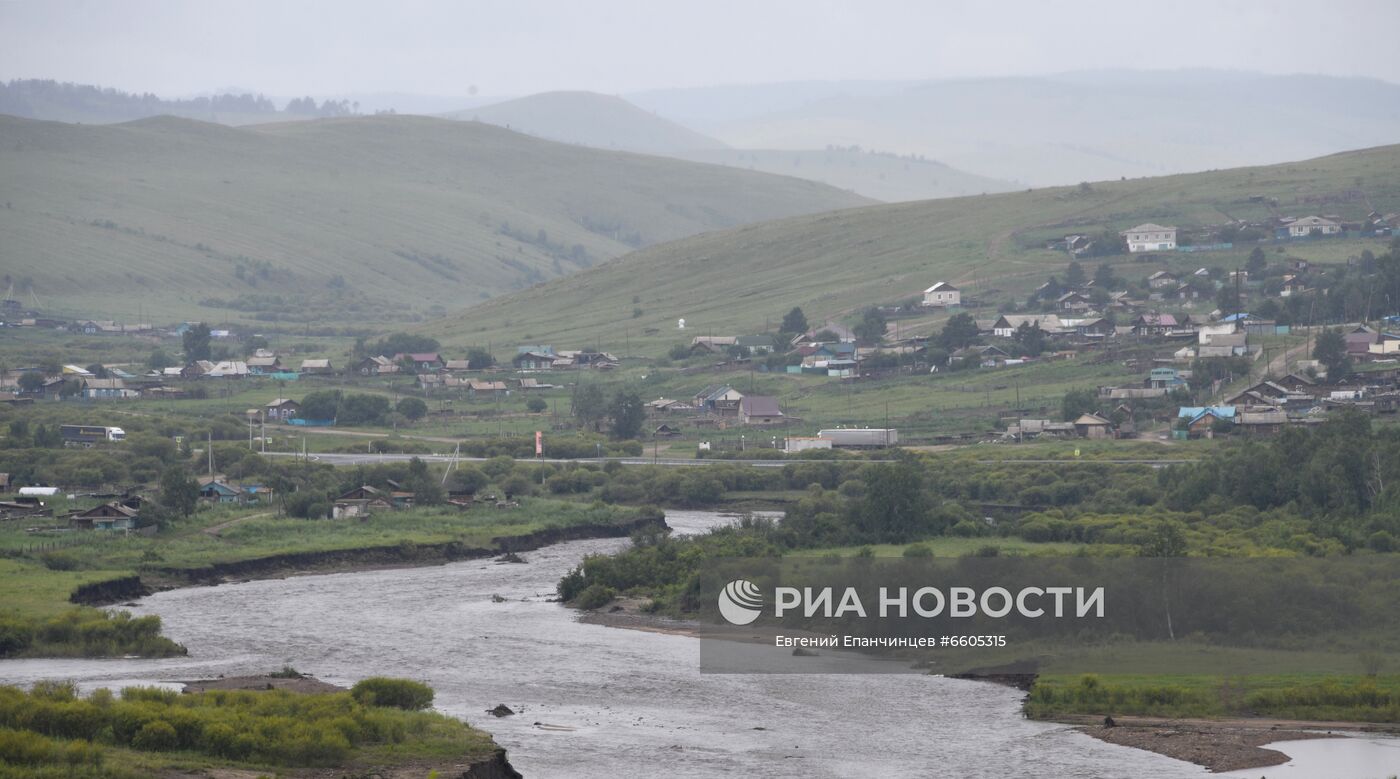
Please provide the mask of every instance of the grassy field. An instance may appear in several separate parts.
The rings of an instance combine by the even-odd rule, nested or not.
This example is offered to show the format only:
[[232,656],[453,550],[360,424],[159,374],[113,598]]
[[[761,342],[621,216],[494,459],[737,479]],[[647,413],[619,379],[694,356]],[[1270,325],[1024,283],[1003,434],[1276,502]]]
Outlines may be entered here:
[[409,116],[378,116],[261,125],[237,129],[165,116],[108,126],[73,125],[0,117],[0,236],[0,271],[17,283],[16,296],[31,304],[30,286],[48,314],[163,322],[196,316],[210,321],[384,323],[442,315],[498,294],[585,268],[628,251],[713,229],[867,203],[863,198],[812,182],[662,158],[590,149],[543,141],[489,125]]
[[[634,510],[528,498],[519,509],[504,511],[483,507],[464,512],[447,508],[418,508],[349,521],[308,520],[276,517],[270,508],[208,508],[152,537],[94,533],[31,535],[24,527],[47,524],[42,520],[3,523],[0,527],[0,625],[31,624],[61,617],[89,620],[98,616],[89,610],[75,615],[68,597],[79,585],[139,574],[151,582],[183,583],[179,570],[302,552],[331,552],[396,546],[403,559],[415,559],[417,546],[455,542],[466,548],[494,549],[493,538],[519,536],[545,529],[595,523],[608,524],[634,516]],[[55,639],[31,652],[66,655],[91,652]],[[0,641],[0,655],[8,651]]]
[[1266,652],[1240,653],[1241,676],[1225,676],[1218,673],[1188,674],[1115,674],[1110,670],[1103,675],[1046,674],[1038,678],[1024,707],[1028,717],[1046,719],[1073,714],[1216,718],[1249,716],[1321,721],[1400,722],[1400,675],[1392,673],[1372,676],[1362,675],[1359,665],[1332,673],[1277,673]]
[[[606,349],[630,343],[631,352],[657,354],[696,335],[762,332],[793,306],[801,306],[812,323],[848,317],[866,305],[906,301],[938,279],[959,284],[965,297],[985,303],[976,315],[989,315],[1007,299],[1021,300],[1051,273],[1061,273],[1069,259],[1064,253],[1043,249],[1043,236],[1126,228],[1147,220],[1190,228],[1218,225],[1232,219],[1264,219],[1272,213],[1269,206],[1250,197],[1277,197],[1277,213],[1305,215],[1322,209],[1358,219],[1373,208],[1386,212],[1400,207],[1400,146],[1339,154],[1303,162],[992,195],[870,207],[787,219],[698,236],[633,253],[568,279],[553,281],[479,305],[422,328],[448,342],[601,342]],[[1218,257],[1206,254],[1169,258],[1171,267],[1229,264],[1240,259],[1237,251]],[[1112,259],[1120,276],[1142,278],[1161,266],[1121,255]],[[1288,253],[1356,251],[1323,241],[1286,246]],[[1323,207],[1304,202],[1313,197],[1338,197]],[[684,332],[676,329],[679,318],[687,320]],[[1364,196],[1337,195],[1355,189]]]

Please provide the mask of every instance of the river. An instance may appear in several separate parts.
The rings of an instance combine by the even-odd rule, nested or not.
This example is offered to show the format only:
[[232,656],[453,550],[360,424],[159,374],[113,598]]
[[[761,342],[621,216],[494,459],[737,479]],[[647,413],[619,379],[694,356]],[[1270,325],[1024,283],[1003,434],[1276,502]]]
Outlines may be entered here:
[[[1207,776],[1203,768],[1146,752],[1107,744],[1058,725],[1027,721],[1019,715],[1020,692],[996,685],[917,675],[700,675],[697,640],[690,638],[579,623],[574,612],[548,600],[558,579],[586,554],[617,551],[629,543],[624,538],[564,543],[524,554],[528,565],[470,561],[434,567],[308,576],[168,591],[143,599],[133,611],[161,615],[167,635],[189,647],[190,657],[158,660],[25,660],[0,662],[0,682],[26,684],[42,678],[74,678],[86,688],[266,672],[286,664],[342,685],[375,673],[421,679],[437,689],[436,707],[490,731],[526,777],[854,777],[1054,777],[1166,779]],[[697,532],[729,519],[715,513],[674,511],[667,518],[677,533]],[[1335,750],[1314,767],[1288,777],[1340,776]],[[498,720],[483,712],[503,702],[519,714]],[[1266,768],[1251,775],[1273,776]]]

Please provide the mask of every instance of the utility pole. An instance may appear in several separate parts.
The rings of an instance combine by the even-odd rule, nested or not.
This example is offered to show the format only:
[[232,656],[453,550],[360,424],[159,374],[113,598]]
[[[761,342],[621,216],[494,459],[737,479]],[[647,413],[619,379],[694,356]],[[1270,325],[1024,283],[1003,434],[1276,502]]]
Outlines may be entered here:
[[207,444],[206,444],[209,475],[212,481],[214,475],[214,459],[212,447],[212,431],[207,433]]

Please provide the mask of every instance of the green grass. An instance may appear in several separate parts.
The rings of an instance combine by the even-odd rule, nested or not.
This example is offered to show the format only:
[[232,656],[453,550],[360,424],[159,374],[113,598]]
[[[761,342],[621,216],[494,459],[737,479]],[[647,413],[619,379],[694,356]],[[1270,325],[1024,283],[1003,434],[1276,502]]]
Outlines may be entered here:
[[[942,536],[923,541],[907,544],[886,544],[798,549],[787,553],[786,557],[824,557],[832,554],[842,557],[852,557],[868,549],[876,557],[902,557],[906,549],[916,545],[930,548],[935,557],[960,557],[974,554],[988,548],[996,548],[999,554],[1065,556],[1084,549],[1090,545],[1065,542],[1034,543],[1017,538],[986,538]],[[1100,544],[1095,547],[1101,551],[1112,546]]]
[[[1265,204],[1248,202],[1255,195],[1279,197],[1283,212],[1305,214],[1319,208],[1302,203],[1304,197],[1354,188],[1359,177],[1368,201],[1327,206],[1348,218],[1360,218],[1372,207],[1386,212],[1400,207],[1400,147],[1390,146],[1280,165],[1097,183],[1087,192],[1063,188],[870,207],[787,219],[698,236],[640,251],[567,279],[557,280],[479,305],[422,329],[449,342],[556,343],[598,342],[615,350],[630,342],[631,353],[656,355],[695,335],[761,332],[796,304],[813,323],[848,317],[866,305],[909,300],[934,281],[947,279],[987,305],[973,313],[989,318],[1006,299],[1020,300],[1051,273],[1062,273],[1069,257],[1043,248],[1039,235],[1123,229],[1148,220],[1191,228],[1270,216]],[[1119,276],[1143,278],[1160,266],[1121,256],[1111,259]],[[1322,243],[1288,244],[1287,251],[1302,256],[1315,252],[1359,252],[1359,248]],[[1172,258],[1179,267],[1230,263],[1232,255]],[[644,310],[640,318],[627,317],[634,305]],[[687,319],[686,331],[675,329],[679,317]],[[942,317],[928,317],[927,329],[935,326]]]
[[[411,116],[375,116],[230,128],[166,116],[106,127],[0,118],[6,152],[0,163],[0,268],[19,282],[30,280],[47,313],[166,322],[187,318],[236,321],[379,324],[437,315],[649,245],[716,228],[867,203],[863,198],[812,182],[662,158],[589,149],[539,140],[488,125]],[[207,298],[235,299],[253,297],[252,305],[237,310],[200,305]]]
[[1041,675],[1024,706],[1028,717],[1046,719],[1072,714],[1091,715],[1218,718],[1248,716],[1331,721],[1380,722],[1400,722],[1400,675],[1362,676],[1354,671],[1348,675],[1309,673],[1274,673],[1258,667],[1241,676],[1163,674]]

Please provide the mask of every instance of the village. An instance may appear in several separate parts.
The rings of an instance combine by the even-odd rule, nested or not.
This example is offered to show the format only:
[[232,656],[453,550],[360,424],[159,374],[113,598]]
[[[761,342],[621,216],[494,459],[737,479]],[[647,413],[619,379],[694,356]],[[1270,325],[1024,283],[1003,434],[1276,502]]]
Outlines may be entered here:
[[[564,349],[541,343],[516,344],[509,359],[497,360],[489,345],[448,354],[432,339],[396,335],[381,354],[361,339],[350,352],[277,348],[257,333],[190,321],[169,327],[43,317],[8,299],[6,332],[52,331],[100,339],[132,339],[153,349],[147,361],[80,364],[53,357],[37,365],[0,366],[0,404],[55,404],[76,409],[130,408],[202,414],[213,408],[246,427],[249,448],[306,447],[309,432],[389,430],[396,441],[537,436],[536,456],[550,455],[560,437],[601,429],[579,405],[581,388],[637,385],[645,421],[632,435],[668,458],[798,457],[928,445],[1029,442],[1042,439],[1175,440],[1276,434],[1289,427],[1317,425],[1339,410],[1390,416],[1400,403],[1400,321],[1348,317],[1334,304],[1356,284],[1384,276],[1371,249],[1362,248],[1339,265],[1293,257],[1289,247],[1347,238],[1386,239],[1395,216],[1374,214],[1362,225],[1318,215],[1195,231],[1192,241],[1178,227],[1147,222],[1115,233],[1118,254],[1103,252],[1108,236],[1067,235],[1047,245],[1069,261],[1021,300],[991,305],[997,290],[977,289],[973,298],[951,281],[935,281],[907,303],[871,305],[852,318],[809,322],[799,307],[787,312],[778,327],[751,334],[693,334],[682,319],[675,328],[681,339],[661,359],[595,348]],[[412,505],[413,493],[392,485],[362,486],[335,499],[331,516],[348,518]],[[139,527],[140,497],[121,494],[70,516],[74,529],[125,530]],[[268,500],[270,486],[222,477],[212,466],[197,488],[202,502],[245,506]],[[965,404],[921,427],[920,386],[937,393],[965,387],[955,397]],[[81,433],[82,425],[63,424],[61,444],[86,447],[119,443],[121,435]],[[1240,268],[1196,263],[1234,245],[1221,237],[1256,245]],[[853,392],[874,393],[855,415],[837,404]],[[36,509],[32,493],[0,506],[17,516]],[[1062,390],[1038,387],[1036,370],[1053,371]],[[914,392],[891,414],[888,392]],[[1092,383],[1074,378],[1093,374],[1116,379]],[[449,498],[469,507],[470,493]],[[588,455],[606,455],[600,443]]]

